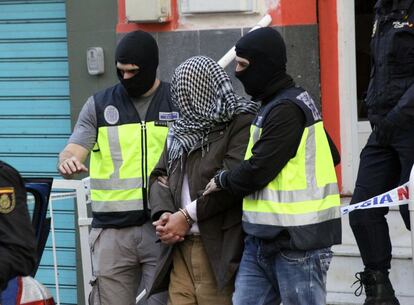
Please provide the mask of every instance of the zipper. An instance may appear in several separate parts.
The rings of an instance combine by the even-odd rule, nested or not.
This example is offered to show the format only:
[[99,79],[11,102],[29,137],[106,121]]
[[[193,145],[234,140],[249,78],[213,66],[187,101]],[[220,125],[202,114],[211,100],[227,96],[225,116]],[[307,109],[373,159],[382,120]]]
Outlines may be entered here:
[[147,172],[147,163],[148,165],[147,158],[147,132],[146,123],[145,121],[141,121],[141,159],[142,179],[143,183],[142,187],[143,197],[143,201],[146,208],[148,208],[147,205],[147,182],[148,184],[147,177],[148,173]]

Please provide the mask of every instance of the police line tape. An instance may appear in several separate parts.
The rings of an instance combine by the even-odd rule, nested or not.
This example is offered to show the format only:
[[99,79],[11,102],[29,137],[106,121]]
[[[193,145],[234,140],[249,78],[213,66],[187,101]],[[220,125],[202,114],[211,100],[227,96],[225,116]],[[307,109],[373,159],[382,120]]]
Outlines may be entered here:
[[408,182],[389,191],[371,198],[362,202],[360,202],[347,206],[341,208],[341,214],[344,215],[349,213],[355,210],[377,208],[386,207],[397,206],[409,203],[409,187],[408,189],[409,182]]
[[[408,182],[389,191],[371,198],[362,202],[357,203],[347,206],[341,207],[341,214],[345,215],[355,210],[397,206],[409,203],[409,190],[408,188],[409,182]],[[51,200],[61,199],[65,199],[76,198],[76,192],[66,192],[62,193],[51,193]],[[34,199],[31,195],[28,199],[28,203],[33,203]]]

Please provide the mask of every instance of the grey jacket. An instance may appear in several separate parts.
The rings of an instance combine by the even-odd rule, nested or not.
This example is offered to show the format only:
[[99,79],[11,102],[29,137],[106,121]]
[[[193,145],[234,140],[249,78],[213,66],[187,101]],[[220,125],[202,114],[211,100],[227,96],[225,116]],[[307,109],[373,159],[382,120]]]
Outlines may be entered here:
[[[181,194],[184,172],[188,174],[189,187],[191,200],[197,199],[197,212],[198,224],[202,240],[219,288],[222,289],[229,281],[233,280],[240,261],[243,249],[243,234],[241,225],[242,207],[242,197],[236,197],[223,190],[206,196],[202,196],[203,189],[218,170],[235,168],[244,158],[249,136],[250,126],[254,116],[249,114],[241,114],[230,123],[221,125],[212,130],[208,136],[207,145],[194,149],[171,166],[172,170],[169,176],[169,188],[160,185],[156,180],[158,176],[167,176],[167,153],[165,148],[157,165],[150,176],[150,202],[152,219],[157,220],[164,211],[175,212],[181,207]],[[148,294],[151,294],[168,289],[169,280],[172,263],[172,254],[174,247],[161,244],[162,249],[153,283]]]

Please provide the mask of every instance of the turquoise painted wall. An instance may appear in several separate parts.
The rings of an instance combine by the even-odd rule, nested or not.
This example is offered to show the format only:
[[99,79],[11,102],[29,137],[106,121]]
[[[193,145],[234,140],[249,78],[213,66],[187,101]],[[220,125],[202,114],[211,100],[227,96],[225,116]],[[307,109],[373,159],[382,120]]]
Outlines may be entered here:
[[[6,0],[0,2],[0,158],[18,169],[24,177],[57,177],[56,166],[58,153],[62,150],[71,131],[67,47],[67,38],[65,4],[65,0]],[[59,266],[60,298],[61,304],[77,304],[75,221],[73,200],[61,200],[54,203],[57,255]],[[54,283],[53,260],[50,236],[49,238],[37,277],[55,294]]]

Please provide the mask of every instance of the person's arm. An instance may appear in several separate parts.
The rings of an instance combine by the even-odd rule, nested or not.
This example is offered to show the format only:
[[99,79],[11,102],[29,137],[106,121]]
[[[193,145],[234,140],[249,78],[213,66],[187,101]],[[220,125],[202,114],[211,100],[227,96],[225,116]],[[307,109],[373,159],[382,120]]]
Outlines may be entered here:
[[405,128],[411,125],[414,120],[414,82],[406,91],[399,100],[396,106],[390,111],[386,117],[392,123],[401,128]]
[[88,171],[84,163],[89,153],[92,149],[96,142],[97,134],[97,120],[94,101],[93,97],[90,97],[82,108],[73,132],[68,141],[67,145],[59,155],[58,170],[63,177],[70,180],[75,174]]
[[151,211],[151,217],[153,221],[157,221],[165,212],[172,213],[176,211],[173,201],[173,197],[169,187],[167,172],[167,166],[168,162],[167,157],[167,150],[164,146],[164,150],[157,164],[150,175],[149,182],[149,200]]
[[[406,75],[406,83],[407,89],[404,93],[399,99],[396,105],[391,111],[387,114],[386,119],[391,122],[395,125],[399,127],[404,129],[412,126],[414,119],[414,82],[409,83],[408,79],[414,79],[414,71],[412,68],[410,71],[410,75]],[[396,49],[400,48],[401,52],[402,57],[406,58],[396,58],[400,65],[401,64],[408,66],[412,66],[414,62],[414,57],[408,54],[413,54],[414,50],[414,33],[412,29],[409,31],[412,33],[406,33],[407,35],[403,40],[400,38],[395,46]],[[409,11],[409,18],[413,17],[414,11],[412,8]],[[399,81],[404,83],[404,78]]]
[[414,119],[414,82],[407,90],[400,99],[396,106],[387,114],[385,118],[375,123],[373,130],[375,134],[377,142],[382,146],[386,146],[390,144],[394,135],[395,131],[400,128],[403,129],[409,128],[411,126]]
[[180,212],[176,212],[177,210],[174,204],[174,199],[170,189],[167,172],[168,160],[168,151],[165,143],[164,150],[158,162],[150,176],[149,183],[149,202],[151,210],[151,218],[156,231],[156,234],[163,243],[170,245],[183,240],[185,235],[189,228],[184,217]]
[[[235,207],[235,204],[241,204],[241,197],[234,196],[222,189],[221,191],[200,197],[188,205],[182,211],[178,211],[172,214],[163,213],[158,221],[154,223],[156,227],[157,234],[164,243],[169,244],[173,244],[182,240],[190,228],[192,221],[202,221],[214,216],[227,210]],[[248,142],[249,132],[249,128],[253,117],[248,115],[244,115],[237,118],[230,128],[228,136],[227,149],[222,161],[222,165],[224,169],[230,169],[234,168],[243,160]],[[201,194],[204,190],[201,190],[197,193]]]
[[58,170],[61,175],[66,179],[71,179],[76,174],[89,171],[88,170],[84,163],[89,153],[89,151],[82,146],[74,143],[69,143],[59,155],[59,159]]
[[220,181],[221,187],[229,191],[232,195],[245,196],[263,188],[276,177],[291,158],[295,156],[298,147],[304,130],[305,122],[305,117],[301,109],[291,102],[287,101],[273,108],[266,119],[261,136],[252,149],[252,157],[248,160],[243,161],[236,169],[229,171],[224,171],[220,176]]
[[[228,137],[229,141],[227,144],[227,151],[222,161],[223,169],[228,170],[235,169],[243,161],[248,143],[251,123],[253,119],[253,115],[243,115],[238,118],[233,127]],[[241,204],[242,197],[237,195],[235,196],[226,190],[222,190],[217,192],[202,196],[192,203],[194,207],[188,207],[190,215],[198,221],[202,221],[225,211],[229,209],[234,208],[235,204]],[[220,201],[220,205],[216,203]],[[199,193],[203,191],[201,189]]]
[[331,138],[328,132],[325,129],[325,131],[329,145],[333,161],[334,165],[336,166],[340,163],[341,159],[340,154],[334,142]]

